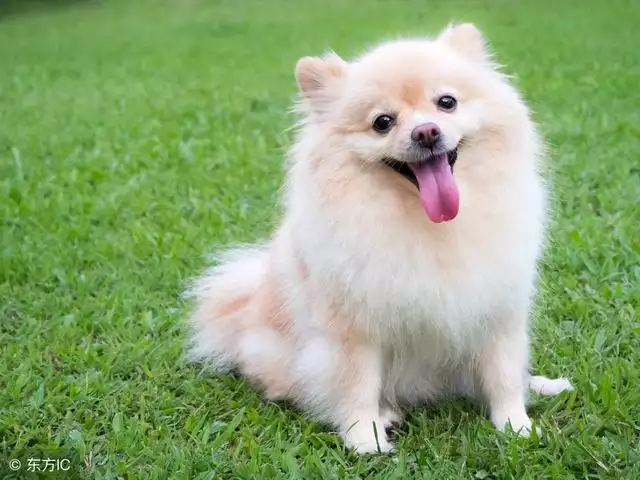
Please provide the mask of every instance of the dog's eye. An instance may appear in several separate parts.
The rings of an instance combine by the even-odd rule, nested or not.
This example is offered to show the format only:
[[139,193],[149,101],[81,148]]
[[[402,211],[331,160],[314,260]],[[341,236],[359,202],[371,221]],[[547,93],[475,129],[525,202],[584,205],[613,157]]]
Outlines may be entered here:
[[393,126],[395,122],[394,118],[389,115],[381,115],[376,118],[373,123],[373,128],[376,132],[381,133],[387,133]]
[[457,100],[453,96],[449,95],[444,95],[439,97],[436,103],[439,109],[446,112],[451,112],[456,109],[457,104]]

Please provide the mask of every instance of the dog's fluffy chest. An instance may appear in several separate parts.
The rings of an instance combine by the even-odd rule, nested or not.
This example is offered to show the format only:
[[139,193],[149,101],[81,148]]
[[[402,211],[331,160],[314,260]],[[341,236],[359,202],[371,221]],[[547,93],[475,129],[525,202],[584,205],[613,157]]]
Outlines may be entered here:
[[324,273],[338,289],[334,294],[345,296],[345,304],[354,306],[353,311],[360,321],[379,328],[418,337],[451,337],[461,341],[475,337],[483,331],[488,319],[504,306],[506,299],[518,289],[518,266],[506,259],[493,257],[489,251],[483,258],[459,250],[457,258],[454,249],[444,253],[409,250],[405,248],[387,249],[381,246],[368,249],[365,245],[361,245],[350,252],[344,250],[342,256],[336,252],[326,259]]
[[534,289],[537,259],[542,245],[544,208],[544,190],[533,170],[477,190],[461,179],[461,212],[455,220],[441,224],[430,223],[413,194],[393,189],[375,188],[381,180],[356,177],[341,195],[332,187],[319,187],[310,181],[305,168],[299,168],[288,204],[288,222],[293,242],[304,257],[309,273],[331,302],[345,307],[356,322],[368,331],[383,337],[390,336],[453,344],[466,349],[496,329],[496,321],[509,316],[509,311],[526,309]]
[[508,230],[496,228],[488,222],[481,224],[470,222],[463,217],[454,224],[442,226],[443,236],[429,236],[424,229],[409,222],[379,223],[372,215],[328,224],[319,222],[297,230],[298,241],[302,243],[311,273],[334,300],[346,306],[358,322],[370,331],[376,331],[382,336],[390,334],[426,341],[456,343],[462,347],[481,340],[491,330],[496,316],[528,302],[532,289],[540,236],[533,225],[513,225]]

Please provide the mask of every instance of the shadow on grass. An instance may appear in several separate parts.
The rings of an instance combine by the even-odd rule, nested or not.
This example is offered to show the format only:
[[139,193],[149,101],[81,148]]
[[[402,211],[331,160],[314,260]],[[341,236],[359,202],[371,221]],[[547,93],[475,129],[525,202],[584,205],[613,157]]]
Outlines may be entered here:
[[89,6],[98,3],[99,0],[0,0],[0,21],[12,16],[23,14],[29,14],[41,12],[46,12],[75,5],[82,4]]

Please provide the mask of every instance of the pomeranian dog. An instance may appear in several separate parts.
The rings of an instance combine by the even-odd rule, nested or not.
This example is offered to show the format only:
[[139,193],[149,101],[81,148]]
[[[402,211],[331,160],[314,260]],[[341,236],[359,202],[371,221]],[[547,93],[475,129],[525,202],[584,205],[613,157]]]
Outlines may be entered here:
[[262,389],[269,399],[290,399],[310,415],[337,428],[346,445],[361,453],[393,450],[386,429],[403,420],[403,411],[409,406],[455,395],[479,400],[487,406],[492,424],[527,435],[533,427],[525,409],[528,388],[549,396],[571,388],[569,381],[529,375],[528,320],[535,292],[537,264],[543,245],[546,210],[545,186],[539,167],[545,150],[523,99],[491,59],[480,31],[469,23],[446,27],[436,38],[387,41],[348,63],[335,54],[299,59],[294,71],[299,89],[297,137],[290,154],[284,197],[284,214],[270,242],[229,252],[193,286],[197,304],[192,316],[192,359],[223,369],[236,369]]

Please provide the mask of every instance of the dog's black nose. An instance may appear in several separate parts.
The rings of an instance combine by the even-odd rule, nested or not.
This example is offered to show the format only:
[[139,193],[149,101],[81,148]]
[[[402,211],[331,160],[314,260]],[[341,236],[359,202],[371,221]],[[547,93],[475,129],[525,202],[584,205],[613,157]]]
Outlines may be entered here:
[[429,122],[416,126],[411,133],[411,139],[422,147],[433,148],[439,142],[441,135],[441,130],[435,123]]

